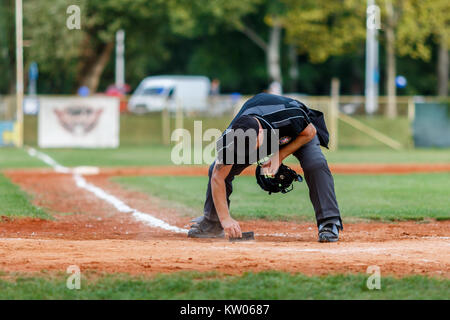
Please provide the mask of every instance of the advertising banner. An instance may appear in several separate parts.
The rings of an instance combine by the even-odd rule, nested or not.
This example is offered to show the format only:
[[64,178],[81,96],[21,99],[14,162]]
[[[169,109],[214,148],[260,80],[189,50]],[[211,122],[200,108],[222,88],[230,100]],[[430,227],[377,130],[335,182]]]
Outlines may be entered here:
[[13,146],[18,145],[18,138],[19,126],[16,122],[10,121],[0,121],[0,147],[5,146]]
[[38,124],[38,145],[42,148],[60,148],[69,147],[92,148],[114,148],[119,146],[119,99],[114,97],[39,97],[40,105]]

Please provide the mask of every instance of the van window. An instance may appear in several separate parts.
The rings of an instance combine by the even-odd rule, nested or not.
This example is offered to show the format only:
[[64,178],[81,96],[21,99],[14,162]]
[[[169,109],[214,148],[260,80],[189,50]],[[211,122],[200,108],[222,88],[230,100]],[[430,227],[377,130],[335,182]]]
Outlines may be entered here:
[[164,92],[164,88],[160,87],[148,87],[150,88],[145,88],[142,93],[142,95],[162,95]]
[[172,97],[174,93],[175,88],[171,87],[173,88],[170,88],[168,95],[168,98],[172,98]]

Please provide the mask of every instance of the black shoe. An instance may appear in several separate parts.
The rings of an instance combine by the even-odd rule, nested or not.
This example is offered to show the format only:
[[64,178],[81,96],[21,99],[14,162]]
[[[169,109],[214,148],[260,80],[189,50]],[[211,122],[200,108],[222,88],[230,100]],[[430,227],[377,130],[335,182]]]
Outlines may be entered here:
[[191,225],[191,227],[196,226],[206,217],[204,216],[201,216],[194,218],[190,221],[194,223],[195,224]]
[[337,225],[332,223],[330,223],[319,227],[319,237],[318,241],[321,242],[337,242],[339,239],[339,229]]
[[215,222],[204,218],[191,226],[191,228],[188,232],[188,237],[193,238],[224,238],[225,234],[220,222]]

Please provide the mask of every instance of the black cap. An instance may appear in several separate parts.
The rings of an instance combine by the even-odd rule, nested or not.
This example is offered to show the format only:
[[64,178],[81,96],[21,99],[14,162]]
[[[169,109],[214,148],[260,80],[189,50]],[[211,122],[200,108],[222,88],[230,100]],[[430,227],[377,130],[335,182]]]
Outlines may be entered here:
[[239,117],[233,124],[231,128],[235,130],[238,129],[243,129],[241,130],[246,131],[249,129],[253,129],[257,134],[259,130],[259,125],[257,120],[253,117],[248,115],[244,115],[240,117]]

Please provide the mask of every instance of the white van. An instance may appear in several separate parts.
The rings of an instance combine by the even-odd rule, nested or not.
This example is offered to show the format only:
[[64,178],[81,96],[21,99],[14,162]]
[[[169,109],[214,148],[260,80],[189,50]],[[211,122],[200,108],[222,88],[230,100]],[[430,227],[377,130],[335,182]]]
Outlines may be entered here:
[[132,112],[141,113],[153,111],[159,111],[163,109],[167,106],[169,111],[175,111],[179,103],[184,110],[192,111],[194,110],[199,111],[207,109],[207,100],[210,89],[210,81],[207,77],[201,76],[182,76],[162,75],[160,76],[153,76],[143,79],[131,97],[128,103],[128,109]]

